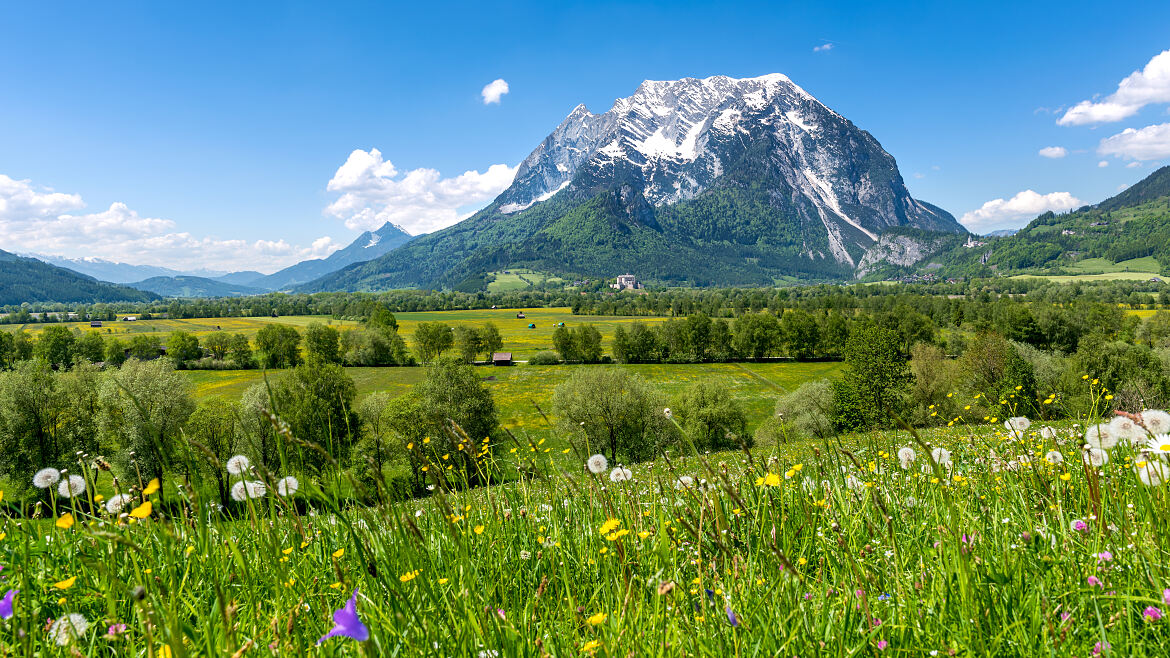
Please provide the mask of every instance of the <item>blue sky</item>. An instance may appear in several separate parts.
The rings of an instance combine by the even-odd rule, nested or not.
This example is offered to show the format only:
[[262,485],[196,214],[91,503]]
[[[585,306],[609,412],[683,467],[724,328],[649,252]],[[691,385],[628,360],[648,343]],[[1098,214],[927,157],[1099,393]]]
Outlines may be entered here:
[[[1170,3],[980,3],[849,2],[845,3],[593,3],[518,4],[360,3],[23,3],[6,7],[0,29],[0,55],[7,64],[0,79],[0,249],[170,265],[267,270],[342,246],[379,218],[395,217],[415,231],[446,223],[490,199],[516,164],[579,102],[601,112],[644,80],[783,72],[823,102],[872,133],[897,160],[912,193],[986,229],[1018,224],[1037,206],[1099,201],[1170,160],[1170,129],[1141,132],[1108,149],[1101,142],[1123,132],[1170,124],[1170,77],[1161,98],[1157,80],[1146,80],[1151,100],[1126,100],[1122,111],[1100,104],[1058,126],[1070,107],[1082,102],[1107,103],[1121,81],[1170,47]],[[347,158],[353,171],[376,171],[396,184],[392,192],[363,190],[361,177],[343,181]],[[481,90],[499,78],[509,87],[496,103],[485,103]],[[1046,146],[1064,148],[1063,158],[1038,155]]]

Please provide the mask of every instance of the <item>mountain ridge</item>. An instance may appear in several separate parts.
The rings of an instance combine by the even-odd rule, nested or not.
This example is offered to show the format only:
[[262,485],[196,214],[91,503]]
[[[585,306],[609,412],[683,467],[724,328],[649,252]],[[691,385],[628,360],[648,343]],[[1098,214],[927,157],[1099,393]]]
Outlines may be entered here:
[[963,234],[967,231],[947,212],[911,197],[893,159],[870,134],[825,106],[781,74],[751,78],[720,77],[644,82],[632,96],[617,100],[609,111],[596,115],[580,104],[522,161],[512,184],[485,208],[460,223],[414,241],[370,262],[352,265],[296,289],[305,292],[342,289],[378,290],[396,287],[454,287],[499,267],[527,266],[560,274],[610,276],[617,269],[642,272],[643,277],[671,284],[765,284],[779,277],[846,278],[883,230],[900,225]]

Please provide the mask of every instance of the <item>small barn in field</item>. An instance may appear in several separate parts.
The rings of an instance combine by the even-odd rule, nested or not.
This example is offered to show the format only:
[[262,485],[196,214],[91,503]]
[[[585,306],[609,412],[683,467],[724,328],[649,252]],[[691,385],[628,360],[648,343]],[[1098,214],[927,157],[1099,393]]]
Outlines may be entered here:
[[496,352],[492,354],[492,363],[496,366],[509,366],[513,365],[512,353],[502,352]]

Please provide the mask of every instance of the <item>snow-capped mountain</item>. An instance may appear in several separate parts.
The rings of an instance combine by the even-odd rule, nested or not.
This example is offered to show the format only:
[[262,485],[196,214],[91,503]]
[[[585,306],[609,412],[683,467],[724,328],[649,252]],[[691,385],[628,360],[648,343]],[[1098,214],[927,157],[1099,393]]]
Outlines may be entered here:
[[966,233],[948,212],[910,197],[894,159],[874,138],[779,73],[743,79],[720,76],[643,82],[631,97],[617,99],[610,109],[597,115],[580,104],[523,160],[511,185],[491,205],[470,218],[363,265],[352,266],[311,284],[306,289],[377,289],[415,285],[473,286],[483,272],[521,264],[563,274],[609,276],[622,269],[652,280],[694,284],[771,282],[781,275],[815,278],[846,278],[885,229],[902,226],[953,233]]
[[[910,198],[892,157],[870,136],[781,74],[771,74],[755,78],[737,79],[724,76],[643,82],[632,97],[618,99],[610,110],[597,115],[580,105],[521,163],[513,185],[501,195],[500,213],[510,213],[525,209],[571,186],[597,187],[632,175],[646,201],[657,207],[693,199],[707,190],[742,156],[745,144],[765,142],[768,148],[761,155],[782,174],[778,191],[788,196],[804,218],[824,225],[832,258],[849,265],[886,227],[907,225],[937,230],[964,231],[950,215]],[[810,247],[810,255],[825,256]]]

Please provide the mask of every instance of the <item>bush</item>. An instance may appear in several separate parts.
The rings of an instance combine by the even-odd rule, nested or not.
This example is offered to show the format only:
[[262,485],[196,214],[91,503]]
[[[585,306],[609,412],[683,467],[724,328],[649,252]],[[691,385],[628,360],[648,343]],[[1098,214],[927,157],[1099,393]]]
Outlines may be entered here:
[[674,438],[677,431],[664,415],[662,398],[644,379],[621,368],[595,367],[591,368],[577,368],[569,379],[557,386],[553,400],[553,408],[565,433],[585,439],[584,452],[605,454],[615,463],[621,458],[630,463],[652,458],[660,449]]
[[822,439],[835,434],[835,415],[834,392],[832,383],[827,378],[803,383],[799,388],[777,399],[774,417],[784,436],[795,435],[808,438]]
[[746,429],[746,416],[740,404],[733,399],[727,387],[721,383],[709,381],[699,381],[689,387],[676,403],[675,412],[683,429],[694,443],[696,449],[714,451],[738,448],[741,441],[750,448],[754,440]]
[[553,365],[557,365],[561,363],[561,360],[556,352],[547,350],[536,353],[528,361],[528,365],[536,365],[540,366]]

